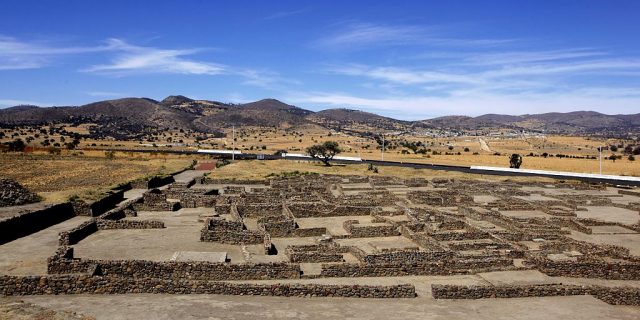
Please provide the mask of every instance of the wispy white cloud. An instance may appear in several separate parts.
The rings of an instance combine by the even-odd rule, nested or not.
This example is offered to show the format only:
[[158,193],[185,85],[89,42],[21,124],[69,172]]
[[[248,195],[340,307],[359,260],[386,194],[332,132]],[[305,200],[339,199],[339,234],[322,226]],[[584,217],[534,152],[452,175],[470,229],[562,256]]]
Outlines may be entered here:
[[444,83],[478,83],[479,79],[467,75],[435,71],[423,70],[413,70],[395,67],[371,67],[363,65],[353,64],[345,66],[335,66],[328,69],[329,72],[346,75],[355,76],[362,76],[374,79],[384,80],[404,84]]
[[[294,83],[275,72],[267,70],[232,66],[194,58],[195,55],[213,49],[191,48],[170,49],[136,45],[117,38],[108,39],[98,46],[56,46],[50,41],[46,42],[22,41],[8,37],[0,37],[0,70],[12,70],[42,68],[49,65],[62,58],[77,55],[95,53],[105,54],[110,61],[106,63],[92,65],[78,70],[87,73],[116,76],[127,76],[145,74],[219,75],[236,76],[242,78],[242,84],[267,88],[275,86],[281,83]],[[107,92],[88,92],[93,96],[121,96],[120,94]]]
[[140,73],[162,73],[185,74],[208,75],[216,75],[224,73],[226,68],[224,65],[190,59],[187,57],[201,51],[198,49],[161,49],[157,48],[132,45],[120,39],[109,39],[107,42],[112,49],[117,53],[110,64],[94,65],[81,71],[117,75],[126,75]]
[[589,72],[596,72],[601,74],[605,74],[621,70],[626,71],[640,69],[640,59],[602,59],[600,60],[594,60],[574,62],[558,63],[528,64],[512,66],[506,66],[500,69],[484,72],[482,76],[488,78],[494,78],[510,76],[523,76],[540,75],[559,74],[568,75]]
[[[422,67],[418,68],[387,66],[370,66],[358,64],[350,64],[339,66],[330,66],[324,69],[328,73],[364,78],[370,81],[377,81],[376,87],[382,88],[386,85],[402,85],[407,90],[424,93],[428,91],[441,96],[451,96],[456,94],[513,93],[537,92],[541,93],[567,89],[574,90],[582,88],[590,88],[590,83],[583,84],[580,80],[594,76],[603,78],[613,76],[639,77],[640,73],[640,60],[631,58],[625,59],[605,57],[597,60],[584,60],[550,61],[538,63],[501,64],[476,66],[472,68],[454,63],[442,64],[428,68]],[[544,59],[531,57],[518,60],[525,61]]]
[[124,76],[143,74],[172,74],[195,75],[215,75],[236,76],[242,78],[242,84],[266,88],[274,88],[284,83],[291,84],[296,82],[282,77],[278,73],[269,70],[239,67],[195,59],[192,56],[205,50],[197,48],[185,49],[166,49],[133,45],[119,39],[109,39],[108,43],[115,53],[110,64],[95,65],[80,71],[107,75]]
[[582,58],[590,58],[607,55],[609,53],[588,48],[575,48],[571,49],[554,50],[542,51],[517,51],[495,52],[481,53],[475,52],[471,54],[467,53],[463,60],[464,61],[474,65],[507,65],[528,63],[563,60]]
[[54,46],[48,41],[23,41],[12,37],[0,36],[0,70],[8,70],[31,69],[39,68],[52,64],[58,57],[73,55],[96,52],[107,51],[113,49],[108,45],[102,45],[85,47],[81,46],[58,47]]
[[385,96],[376,98],[356,96],[344,93],[293,93],[286,97],[288,101],[306,105],[355,108],[387,114],[400,115],[402,119],[413,120],[424,119],[444,115],[479,115],[487,113],[517,114],[587,110],[593,110],[602,112],[608,110],[615,110],[620,113],[637,113],[637,107],[640,103],[640,96],[623,96],[601,92],[576,91],[550,94],[537,94],[533,93],[509,95],[489,94],[458,95],[445,97],[415,95],[411,96]]
[[367,47],[375,47],[393,45],[417,45],[440,46],[452,46],[456,47],[463,46],[494,46],[514,41],[511,39],[476,39],[458,38],[447,36],[439,27],[430,27],[410,25],[386,25],[367,23],[349,23],[344,26],[340,25],[341,29],[332,34],[316,40],[311,44],[315,47],[326,49],[350,49],[352,50]]

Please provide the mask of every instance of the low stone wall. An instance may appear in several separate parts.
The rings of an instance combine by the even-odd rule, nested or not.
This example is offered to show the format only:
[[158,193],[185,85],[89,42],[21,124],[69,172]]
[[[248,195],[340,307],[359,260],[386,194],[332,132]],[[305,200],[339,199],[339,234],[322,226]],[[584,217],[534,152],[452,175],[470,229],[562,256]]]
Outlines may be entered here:
[[264,242],[265,233],[256,231],[246,230],[242,222],[227,221],[218,217],[217,219],[207,219],[204,227],[201,231],[200,241],[209,242],[217,242],[229,244],[259,244]]
[[73,206],[69,203],[65,203],[55,205],[39,210],[22,213],[0,221],[0,245],[24,236],[34,233],[71,218],[75,216]]
[[550,253],[556,253],[568,251],[577,251],[587,256],[610,257],[618,259],[627,259],[630,257],[630,253],[629,249],[621,246],[613,245],[599,244],[597,245],[592,243],[574,240],[574,239],[565,238],[552,242],[545,242],[540,245],[540,249]]
[[283,215],[277,215],[275,216],[268,216],[260,218],[257,222],[259,227],[264,231],[268,233],[273,237],[286,237],[292,235],[296,228],[296,224],[294,220],[287,217]]
[[269,185],[270,181],[268,180],[254,180],[232,179],[226,179],[212,178],[206,177],[203,181],[202,179],[202,184],[246,184],[265,185]]
[[66,276],[0,276],[0,294],[5,296],[20,295],[67,294],[116,294],[139,293],[170,294],[213,294],[236,295],[280,296],[289,297],[342,297],[365,298],[412,298],[416,296],[414,285],[371,286],[365,285],[332,285],[310,284],[251,284],[205,281],[189,281],[177,280],[120,278],[80,275],[68,275]]
[[64,246],[77,244],[80,241],[90,235],[98,231],[98,226],[94,218],[79,225],[78,226],[67,231],[60,232],[58,238],[58,242],[60,246]]
[[97,221],[97,226],[99,230],[120,229],[161,229],[165,227],[164,222],[156,220],[119,220],[115,221],[98,219]]
[[216,242],[228,244],[234,244],[238,245],[245,244],[259,244],[263,243],[264,238],[264,234],[258,233],[259,232],[245,230],[241,231],[215,231],[203,229],[201,232],[200,240],[206,242]]
[[453,252],[441,251],[433,251],[404,250],[402,251],[397,251],[362,255],[361,259],[364,263],[371,264],[392,264],[415,263],[425,263],[440,260],[446,258],[450,258],[453,256]]
[[489,259],[449,260],[442,260],[434,262],[424,263],[382,264],[346,264],[322,265],[321,275],[324,277],[378,277],[401,276],[424,275],[441,275],[472,274],[478,272],[504,270],[513,268],[513,260],[505,258],[493,258]]
[[98,216],[102,214],[115,207],[119,203],[124,200],[124,196],[125,190],[115,190],[110,192],[100,199],[90,204],[92,216]]
[[462,232],[450,231],[444,231],[442,232],[437,232],[429,234],[429,236],[438,241],[454,241],[469,240],[488,239],[492,238],[490,234],[485,232],[477,231],[466,231]]
[[83,216],[92,216],[91,208],[89,204],[84,201],[80,200],[72,200],[70,203],[73,208],[73,210],[76,215]]
[[60,247],[54,256],[50,257],[47,262],[47,270],[49,274],[61,274],[92,273],[105,276],[140,278],[198,280],[213,281],[236,280],[290,279],[300,279],[300,266],[296,264],[284,263],[256,263],[238,264],[203,262],[162,261],[132,260],[101,260],[77,259],[73,257],[73,248],[67,247]]
[[[166,197],[168,199],[174,199],[179,200],[181,208],[214,207],[218,200],[217,190],[194,189],[176,188],[169,188],[169,189],[161,191]],[[210,192],[215,194],[209,194]]]
[[628,287],[583,286],[558,284],[542,285],[477,286],[449,285],[444,285],[432,284],[432,294],[435,299],[471,299],[494,298],[511,298],[532,297],[555,296],[590,295],[602,300],[607,303],[615,305],[640,305],[640,288]]
[[343,248],[335,244],[326,245],[322,244],[310,245],[288,246],[285,251],[285,253],[289,258],[290,261],[296,263],[310,263],[333,262],[343,262],[343,254],[347,248]]
[[322,217],[343,216],[364,216],[373,214],[375,207],[363,206],[339,206],[327,205],[323,203],[298,203],[294,204],[289,204],[288,207],[292,213],[297,218]]
[[136,211],[175,211],[179,209],[179,204],[175,202],[171,202],[167,201],[167,196],[157,189],[153,189],[144,193],[143,198],[143,202],[134,204],[133,207]]
[[343,224],[344,229],[350,233],[351,238],[376,237],[382,237],[399,236],[400,232],[398,231],[398,227],[386,223],[377,225],[359,225],[358,220],[345,220]]
[[175,181],[173,175],[169,175],[164,177],[155,176],[148,179],[144,179],[131,182],[131,187],[135,189],[148,189],[157,188],[166,185]]
[[295,237],[316,237],[328,234],[327,229],[324,227],[316,227],[314,228],[298,228],[294,230],[293,235]]
[[472,241],[468,242],[463,242],[447,243],[448,247],[456,251],[480,250],[485,249],[499,250],[500,249],[513,249],[513,247],[508,243],[495,242],[491,241],[492,242],[478,241]]
[[60,232],[58,236],[58,242],[60,246],[74,245],[90,235],[100,230],[123,229],[160,229],[165,227],[164,222],[155,220],[116,220],[96,219],[94,218],[79,225],[67,231]]
[[248,205],[238,205],[237,208],[238,212],[243,218],[250,217],[259,217],[281,215],[283,212],[283,206],[280,204],[256,205],[252,205],[246,204]]
[[606,261],[602,260],[578,261],[554,261],[544,258],[536,258],[531,261],[536,267],[540,271],[550,276],[582,277],[583,278],[599,278],[613,280],[640,280],[640,262],[626,261]]
[[566,219],[552,218],[552,223],[565,227],[569,228],[573,230],[587,234],[592,234],[592,229],[587,226],[584,224],[574,219]]

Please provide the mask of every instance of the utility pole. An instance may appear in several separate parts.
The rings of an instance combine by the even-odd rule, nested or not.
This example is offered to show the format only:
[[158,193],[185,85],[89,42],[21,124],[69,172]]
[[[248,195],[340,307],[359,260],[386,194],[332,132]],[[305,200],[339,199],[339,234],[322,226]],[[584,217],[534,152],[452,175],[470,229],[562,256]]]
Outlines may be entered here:
[[599,149],[599,170],[601,176],[602,174],[602,151],[603,147],[601,146],[597,149]]
[[381,160],[384,161],[384,156],[385,142],[385,138],[383,133],[382,135],[382,139],[381,156]]
[[233,133],[232,136],[233,149],[232,152],[232,161],[235,160],[235,126],[232,126]]

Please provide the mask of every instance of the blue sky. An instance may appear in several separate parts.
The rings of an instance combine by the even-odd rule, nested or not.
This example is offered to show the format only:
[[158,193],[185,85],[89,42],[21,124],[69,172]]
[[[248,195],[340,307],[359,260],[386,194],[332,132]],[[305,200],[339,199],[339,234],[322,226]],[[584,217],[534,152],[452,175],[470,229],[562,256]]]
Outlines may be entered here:
[[42,105],[78,105],[99,100],[133,96],[160,99],[172,94],[229,102],[246,102],[270,97],[313,110],[340,107],[356,108],[402,119],[421,119],[453,114],[476,115],[488,113],[520,114],[559,111],[592,110],[610,114],[640,112],[640,1],[388,1],[46,1],[0,0],[0,107],[26,103]]

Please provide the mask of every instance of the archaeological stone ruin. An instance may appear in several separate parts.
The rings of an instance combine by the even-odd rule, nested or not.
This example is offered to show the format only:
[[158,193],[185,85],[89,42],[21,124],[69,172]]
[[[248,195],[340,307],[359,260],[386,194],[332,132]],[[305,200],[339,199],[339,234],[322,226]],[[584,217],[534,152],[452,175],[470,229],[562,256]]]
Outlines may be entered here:
[[[635,191],[608,186],[562,181],[552,183],[436,178],[432,179],[323,175],[313,174],[253,181],[216,180],[192,170],[180,174],[166,184],[139,182],[113,191],[94,203],[75,202],[45,209],[77,223],[57,232],[57,245],[42,262],[41,272],[21,272],[19,268],[5,269],[0,277],[1,295],[160,293],[205,293],[235,295],[306,296],[380,298],[412,298],[427,293],[436,299],[466,299],[590,295],[612,305],[640,305],[640,246],[617,240],[619,235],[636,235],[640,230],[640,194]],[[447,277],[484,274],[536,275],[541,281],[487,281],[483,283],[447,283]],[[38,211],[2,218],[0,226],[15,228],[31,223]],[[439,276],[443,282],[430,286],[428,293],[416,289],[411,276]],[[394,283],[366,280],[360,285],[357,279],[385,278],[398,277]],[[24,234],[16,234],[4,242],[22,241]],[[356,279],[348,284],[333,279]]]

